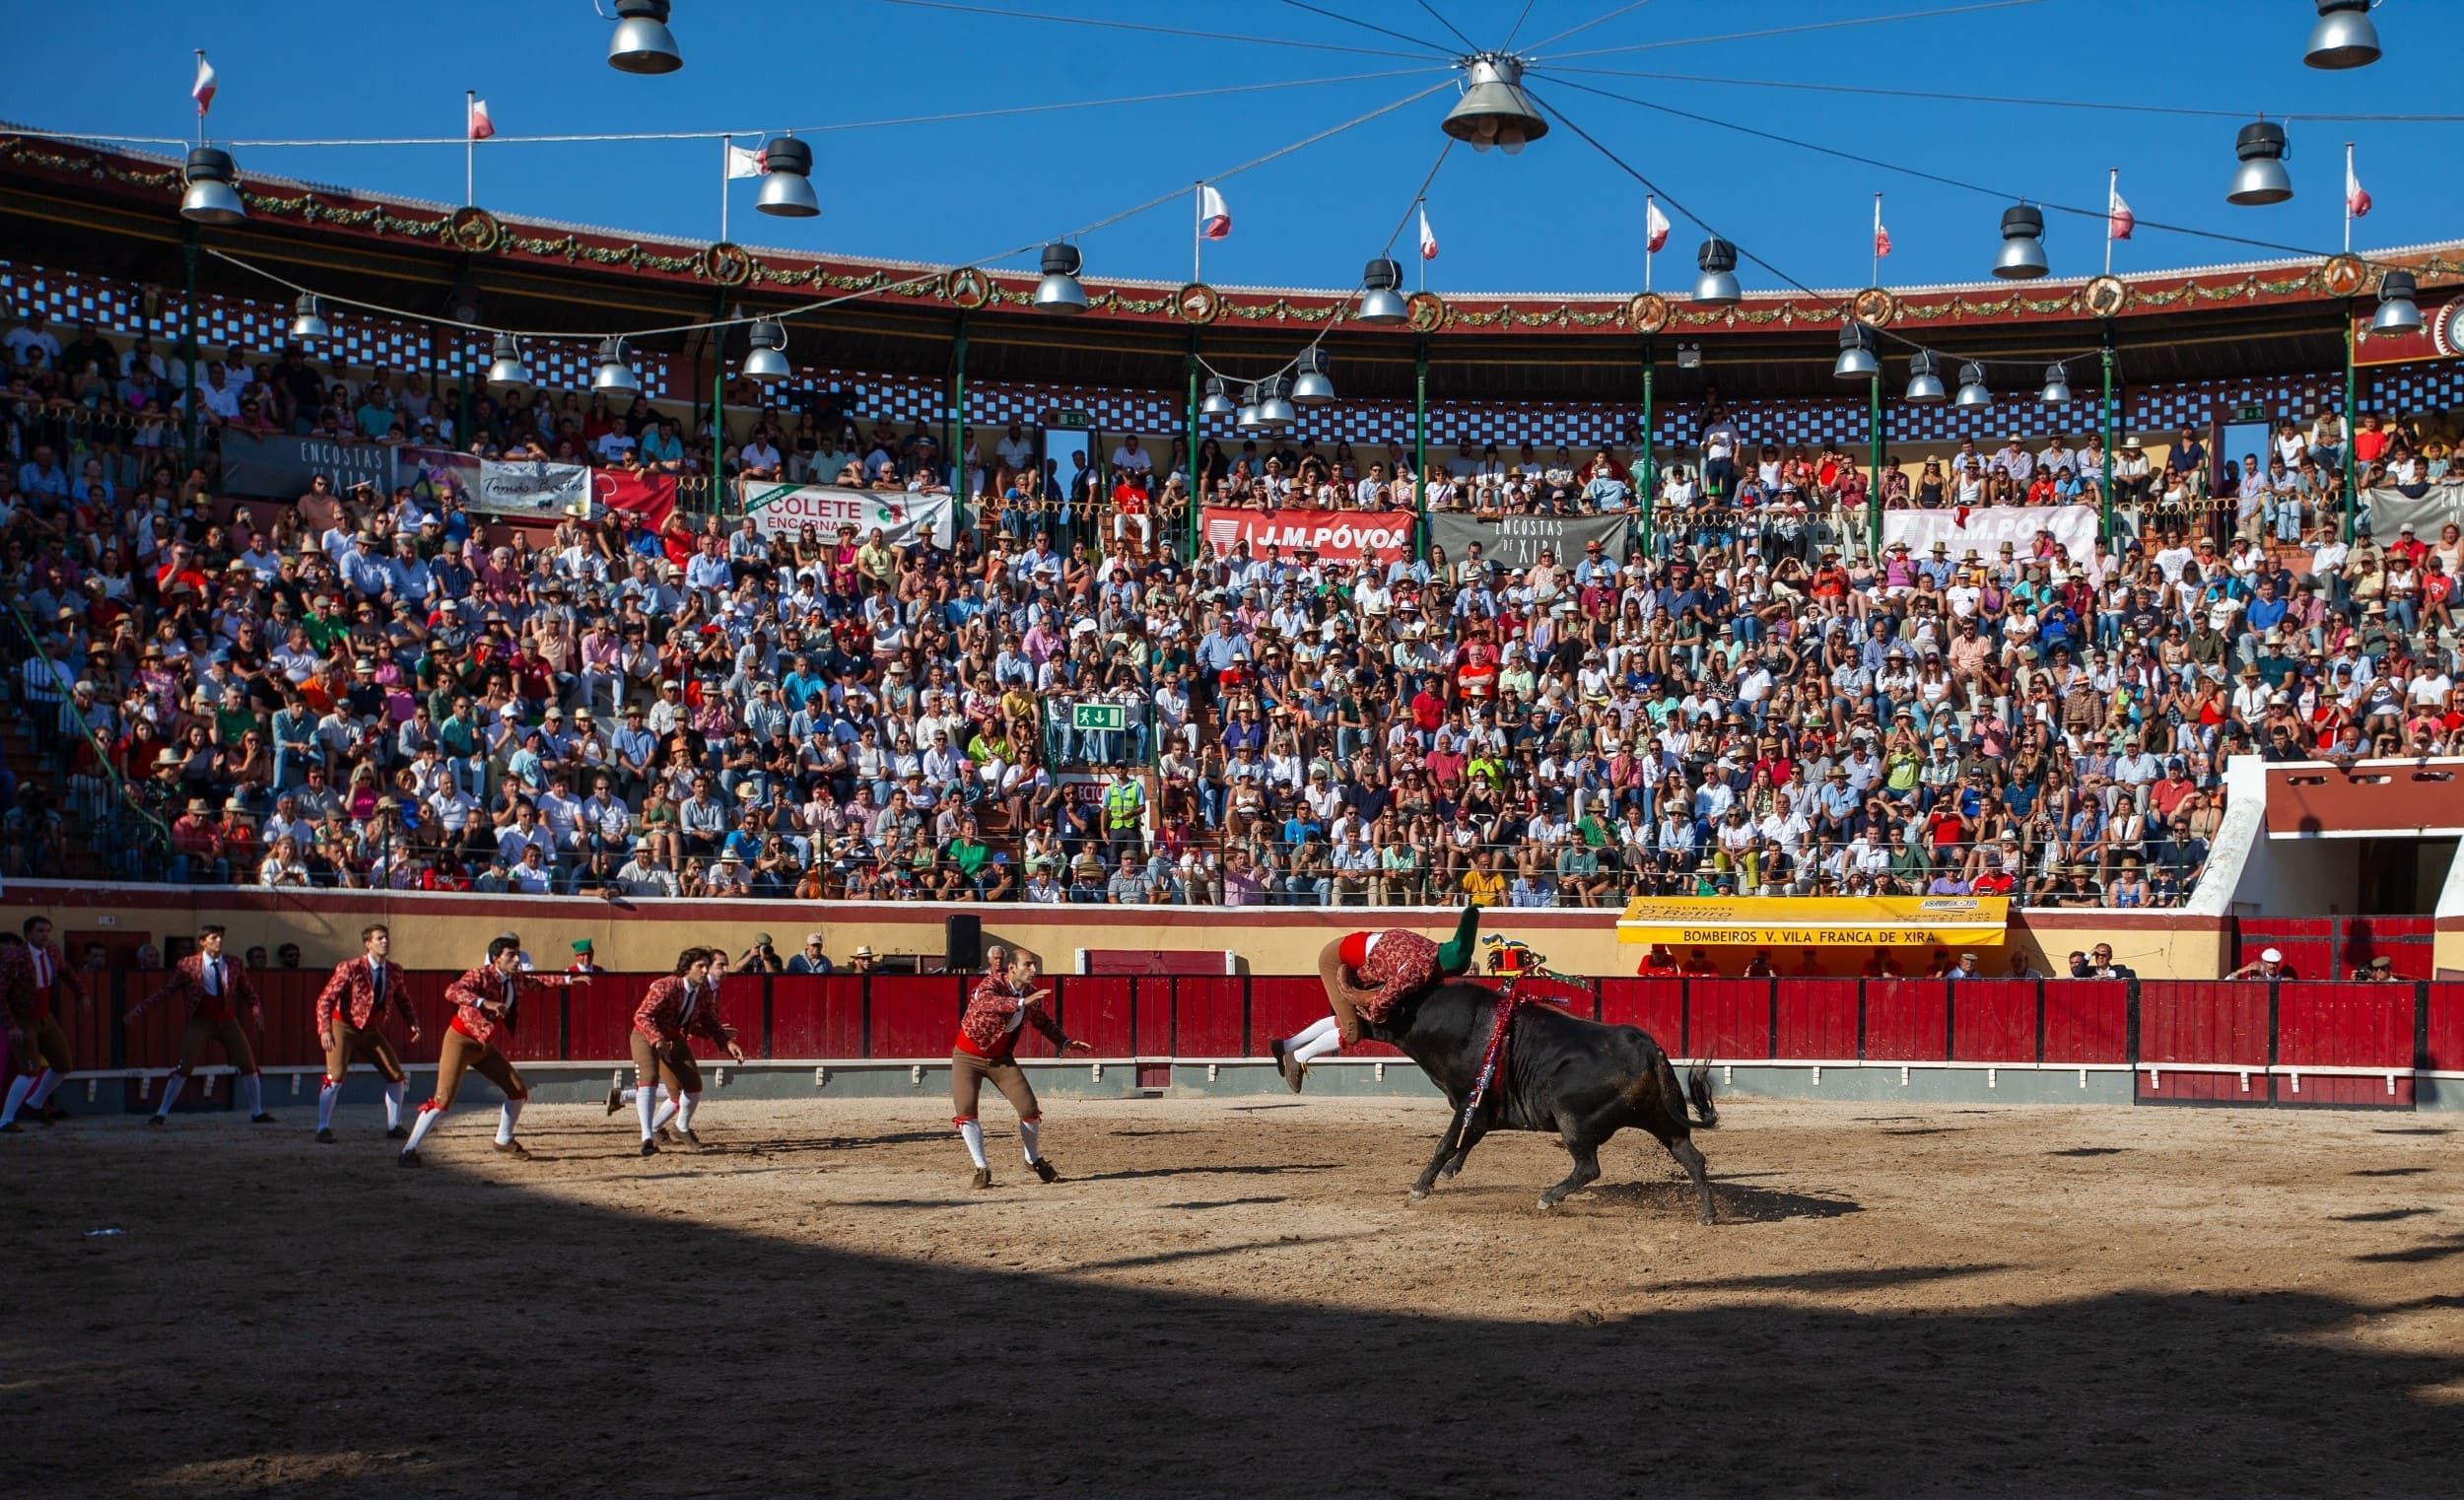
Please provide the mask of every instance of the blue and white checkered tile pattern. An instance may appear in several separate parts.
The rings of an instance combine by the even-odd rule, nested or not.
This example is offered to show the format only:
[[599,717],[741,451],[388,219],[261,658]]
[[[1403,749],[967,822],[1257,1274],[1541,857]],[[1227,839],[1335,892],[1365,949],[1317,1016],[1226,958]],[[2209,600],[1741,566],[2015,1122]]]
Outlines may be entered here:
[[[64,343],[80,320],[93,320],[103,333],[124,339],[147,335],[166,358],[175,352],[182,331],[178,289],[164,289],[0,260],[0,305],[14,320],[39,308],[49,315]],[[331,307],[326,318],[335,338],[309,353],[320,362],[361,369],[377,367],[454,381],[461,370],[483,370],[491,354],[487,336],[441,329],[433,346],[429,325]],[[206,297],[198,301],[198,346],[210,357],[237,350],[249,362],[273,360],[287,342],[293,303]],[[596,349],[585,341],[532,342],[525,345],[525,358],[536,377],[553,388],[586,388]],[[647,392],[656,398],[668,392],[668,357],[646,350],[635,357]]]

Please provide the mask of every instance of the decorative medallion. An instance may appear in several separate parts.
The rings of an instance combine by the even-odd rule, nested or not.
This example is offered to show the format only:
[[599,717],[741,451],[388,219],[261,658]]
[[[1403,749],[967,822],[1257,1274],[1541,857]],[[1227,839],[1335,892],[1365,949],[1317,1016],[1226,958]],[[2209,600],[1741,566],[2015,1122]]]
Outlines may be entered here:
[[1876,286],[1859,293],[1853,301],[1852,307],[1858,320],[1876,327],[1887,326],[1895,317],[1898,310],[1898,301],[1892,293]]
[[742,285],[751,278],[753,267],[752,255],[742,247],[731,242],[721,241],[711,244],[704,253],[702,270],[707,279],[723,286],[733,287]]
[[1220,294],[1202,282],[1184,285],[1173,300],[1175,308],[1182,320],[1198,325],[1212,324],[1221,313],[1223,306]]
[[1450,310],[1444,300],[1437,295],[1423,291],[1414,294],[1406,303],[1408,326],[1415,332],[1430,333],[1443,328],[1450,319]]
[[991,298],[992,287],[988,277],[977,267],[964,267],[952,273],[947,282],[946,298],[949,302],[965,310],[974,310],[984,306]]
[[2369,267],[2359,257],[2346,252],[2332,257],[2325,262],[2320,271],[2321,286],[2332,297],[2349,297],[2356,295],[2369,278]]
[[467,205],[453,211],[447,221],[448,232],[454,244],[468,253],[486,253],[495,250],[503,241],[504,232],[498,220],[486,210]]
[[1627,307],[1627,320],[1637,331],[1647,334],[1655,334],[1665,328],[1670,321],[1671,309],[1666,299],[1655,293],[1644,293],[1631,298]]
[[2110,317],[2118,314],[2129,302],[2129,289],[2119,278],[2107,275],[2095,278],[2088,283],[2084,290],[2084,304],[2090,313],[2099,317]]
[[2452,358],[2464,353],[2464,299],[2450,304],[2429,319],[2436,349],[2440,355]]

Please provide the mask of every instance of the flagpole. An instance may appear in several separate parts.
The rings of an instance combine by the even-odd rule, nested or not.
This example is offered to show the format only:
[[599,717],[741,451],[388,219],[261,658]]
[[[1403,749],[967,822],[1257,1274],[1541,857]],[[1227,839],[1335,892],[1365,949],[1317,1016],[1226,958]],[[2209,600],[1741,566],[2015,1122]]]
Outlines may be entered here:
[[[1428,258],[1424,250],[1415,256],[1418,268],[1416,274],[1418,291],[1425,292],[1425,271]],[[1422,227],[1425,235],[1425,196],[1415,200],[1415,208],[1418,222]],[[1418,476],[1420,482],[1425,488],[1425,473]]]
[[2118,195],[2118,168],[2113,168],[2109,170],[2108,184],[2107,227],[2104,247],[2104,273],[2108,278],[2112,272],[2114,204]]
[[475,90],[466,90],[465,130],[466,184],[465,205],[470,206],[475,202],[475,162],[474,115]]
[[1882,223],[1882,194],[1878,191],[1875,196],[1874,228],[1872,265],[1872,278],[1868,285],[1880,287],[1880,265]]
[[723,135],[719,138],[721,146],[721,172],[720,177],[721,199],[721,224],[720,242],[727,242],[728,225],[730,172],[732,165],[731,138]]
[[1194,218],[1192,282],[1198,283],[1202,281],[1201,268],[1204,222],[1204,210],[1203,179],[1194,183]]
[[1646,206],[1646,294],[1653,291],[1653,264],[1655,252],[1651,245],[1652,236],[1651,230],[1652,216],[1656,207],[1654,198],[1647,195]]
[[2354,142],[2347,141],[2346,146],[2346,177],[2344,187],[2343,250],[2349,255],[2352,248],[2354,164]]

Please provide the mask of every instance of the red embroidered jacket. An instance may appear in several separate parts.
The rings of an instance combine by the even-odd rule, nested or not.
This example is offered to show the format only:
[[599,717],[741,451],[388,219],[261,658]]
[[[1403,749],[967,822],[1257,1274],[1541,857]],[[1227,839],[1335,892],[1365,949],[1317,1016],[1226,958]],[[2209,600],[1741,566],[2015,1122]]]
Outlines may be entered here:
[[[30,1029],[41,1019],[31,954],[28,948],[13,945],[0,949],[0,1014],[4,1014],[8,1028]],[[21,1066],[34,1058],[13,1057],[12,1061]]]
[[484,964],[460,976],[446,989],[445,998],[455,1009],[451,1029],[482,1043],[494,1043],[500,1029],[510,1037],[515,1030],[521,993],[529,986],[556,988],[570,984],[568,977],[517,970],[508,977],[491,964]]
[[171,970],[164,986],[129,1009],[128,1018],[133,1020],[158,1003],[177,994],[187,1019],[222,1019],[234,1014],[243,1015],[252,1025],[262,1025],[262,1006],[244,968],[227,954],[221,960],[224,993],[218,997],[208,990],[205,981],[206,956],[200,952],[183,957]]
[[653,981],[634,1015],[635,1030],[657,1046],[681,1045],[697,1035],[722,1048],[732,1043],[737,1033],[719,1017],[717,983],[706,983],[697,989],[683,977],[669,976]]
[[1389,930],[1379,933],[1364,963],[1353,972],[1359,989],[1377,990],[1376,998],[1358,1003],[1355,1008],[1361,1016],[1373,1023],[1382,1023],[1398,1004],[1438,981],[1438,944],[1419,933],[1403,930]]
[[75,997],[82,1007],[90,1001],[89,993],[75,972],[65,965],[57,944],[37,948],[29,943],[28,955],[35,996],[35,1020],[49,1015],[56,999],[64,992]]
[[1030,1022],[1059,1048],[1068,1041],[1060,1024],[1039,1005],[1014,991],[1006,980],[998,976],[987,976],[975,989],[962,1018],[956,1049],[986,1057],[1006,1058],[1011,1055],[1025,1023]]
[[370,960],[364,957],[339,964],[317,997],[315,1008],[315,1031],[320,1039],[330,1034],[334,1016],[340,1007],[354,1029],[367,1029],[388,1008],[399,1011],[415,1041],[421,1032],[409,1000],[405,970],[388,960],[382,964],[384,983],[380,999]]

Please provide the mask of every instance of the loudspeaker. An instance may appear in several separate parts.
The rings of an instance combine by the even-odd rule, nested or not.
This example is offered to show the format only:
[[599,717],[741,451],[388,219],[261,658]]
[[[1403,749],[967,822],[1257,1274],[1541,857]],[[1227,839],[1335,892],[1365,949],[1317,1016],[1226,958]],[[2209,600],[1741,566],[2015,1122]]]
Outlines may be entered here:
[[947,917],[945,924],[945,969],[955,972],[971,972],[981,967],[983,960],[983,937],[981,917],[971,914],[960,914]]

